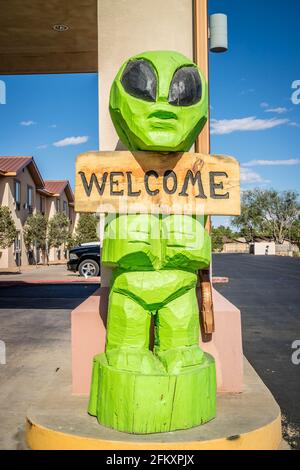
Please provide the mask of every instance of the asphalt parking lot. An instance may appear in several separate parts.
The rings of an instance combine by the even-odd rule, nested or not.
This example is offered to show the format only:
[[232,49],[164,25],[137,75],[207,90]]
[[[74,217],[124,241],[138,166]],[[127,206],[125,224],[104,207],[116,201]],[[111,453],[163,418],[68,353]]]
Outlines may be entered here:
[[[283,412],[285,437],[293,447],[300,449],[300,366],[292,363],[292,344],[296,339],[300,340],[300,259],[272,257],[257,257],[245,255],[215,255],[213,262],[214,276],[229,277],[229,283],[214,285],[219,291],[241,309],[242,317],[244,352],[247,357],[274,395]],[[48,284],[45,278],[42,284],[30,284],[30,279],[26,279],[27,283],[16,285],[0,285],[0,339],[6,343],[6,365],[0,363],[0,449],[18,449],[23,448],[22,434],[26,410],[38,398],[41,388],[47,384],[59,368],[68,367],[70,360],[69,348],[70,338],[70,312],[97,289],[98,284],[87,283],[83,284],[66,283]]]
[[274,395],[282,410],[285,436],[293,447],[300,449],[300,365],[293,364],[292,359],[293,350],[292,343],[296,340],[300,340],[300,258],[294,258],[225,254],[216,254],[213,259],[213,275],[218,276],[229,276],[229,284],[218,284],[214,287],[239,308],[242,314],[243,343],[245,355]]

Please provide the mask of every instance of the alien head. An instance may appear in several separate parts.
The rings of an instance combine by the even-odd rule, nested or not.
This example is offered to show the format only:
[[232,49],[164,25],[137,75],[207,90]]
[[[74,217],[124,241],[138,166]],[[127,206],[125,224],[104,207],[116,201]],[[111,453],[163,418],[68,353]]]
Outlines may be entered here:
[[150,51],[130,58],[120,69],[111,87],[110,100],[110,113],[115,127],[120,139],[125,146],[132,150],[146,150],[172,152],[179,151],[188,151],[207,121],[208,107],[208,98],[207,85],[202,73],[194,63],[180,53],[169,51]]

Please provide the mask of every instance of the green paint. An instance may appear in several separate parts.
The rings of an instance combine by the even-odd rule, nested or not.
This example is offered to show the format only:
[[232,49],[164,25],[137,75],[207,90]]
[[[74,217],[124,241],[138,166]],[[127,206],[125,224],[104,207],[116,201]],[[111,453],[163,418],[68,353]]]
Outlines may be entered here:
[[[106,353],[95,357],[92,378],[89,411],[91,415],[97,416],[99,423],[118,430],[133,433],[146,433],[163,432],[192,427],[208,421],[215,416],[216,385],[214,360],[199,348],[199,313],[196,295],[197,271],[210,265],[211,255],[211,240],[205,229],[205,217],[178,215],[165,216],[149,214],[107,216],[102,254],[102,265],[114,268],[109,300],[106,348]],[[110,112],[117,131],[122,141],[130,150],[184,151],[189,149],[207,120],[207,87],[201,73],[191,61],[177,52],[146,52],[130,59],[121,68],[112,85],[110,100]],[[191,105],[178,106],[168,102],[173,75],[183,66],[196,68],[202,87],[202,98]],[[144,90],[146,98],[133,96],[124,89],[122,81],[127,65],[136,60],[144,60],[153,67],[156,86],[150,81]],[[133,83],[143,87],[145,83],[144,77],[134,75]],[[154,346],[150,351],[150,331],[152,321],[154,326]]]
[[109,365],[105,353],[94,357],[94,368],[93,379],[98,383],[100,387],[92,387],[88,411],[91,415],[96,416],[100,424],[128,433],[143,434],[175,431],[181,429],[187,429],[209,421],[214,418],[216,410],[216,385],[214,359],[207,354],[200,365],[188,368],[180,374],[157,373],[150,375],[121,371]]
[[[126,147],[132,150],[181,151],[189,151],[195,140],[207,121],[208,109],[208,91],[206,82],[200,69],[189,59],[179,53],[171,51],[150,51],[132,57],[122,65],[111,87],[109,108],[112,120],[120,139]],[[126,92],[121,81],[124,70],[129,62],[143,59],[149,62],[153,67],[157,80],[156,101],[148,101],[133,96]],[[202,97],[200,101],[190,106],[173,106],[168,101],[170,87],[174,73],[182,66],[196,67],[201,79],[202,91]],[[165,119],[155,119],[155,113],[159,113]],[[174,115],[174,119],[167,119],[168,113]]]

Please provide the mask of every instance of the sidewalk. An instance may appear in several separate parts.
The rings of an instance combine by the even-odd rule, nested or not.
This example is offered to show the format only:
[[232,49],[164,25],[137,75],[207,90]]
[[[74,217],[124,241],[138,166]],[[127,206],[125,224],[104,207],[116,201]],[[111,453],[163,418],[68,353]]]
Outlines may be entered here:
[[89,282],[96,283],[100,282],[100,277],[93,277],[85,279],[78,274],[67,270],[66,264],[57,264],[53,265],[42,265],[21,267],[20,272],[17,267],[7,270],[0,270],[0,285],[10,285],[28,283],[67,283],[84,283]]

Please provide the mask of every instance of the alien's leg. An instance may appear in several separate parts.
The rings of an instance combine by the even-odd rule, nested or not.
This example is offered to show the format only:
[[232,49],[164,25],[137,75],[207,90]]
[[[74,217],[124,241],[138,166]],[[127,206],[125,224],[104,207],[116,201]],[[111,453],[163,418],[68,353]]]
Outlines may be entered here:
[[109,365],[117,369],[148,374],[164,371],[160,362],[149,349],[149,337],[151,317],[151,312],[146,310],[138,302],[123,294],[112,291],[110,295],[108,314],[108,320],[106,346],[106,355]]
[[204,358],[204,353],[199,347],[199,312],[195,288],[192,288],[181,296],[170,302],[157,312],[155,330],[155,352],[166,369],[168,373],[178,373],[185,368],[201,364]]

